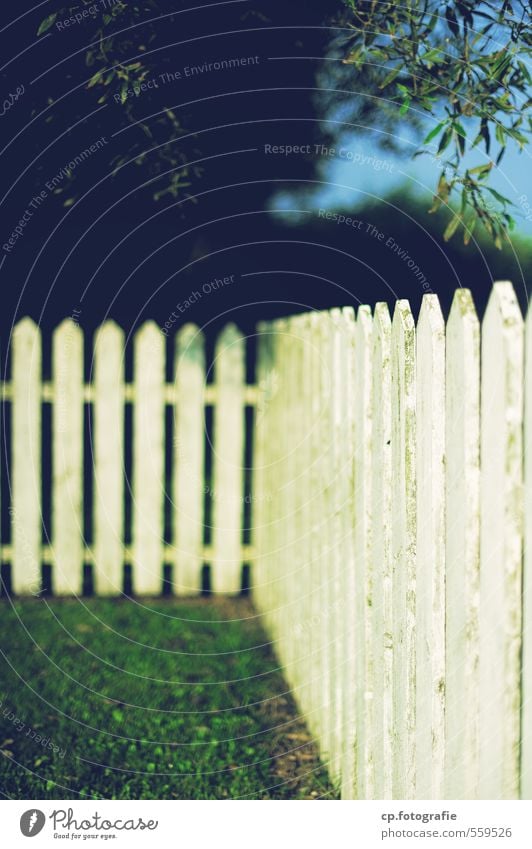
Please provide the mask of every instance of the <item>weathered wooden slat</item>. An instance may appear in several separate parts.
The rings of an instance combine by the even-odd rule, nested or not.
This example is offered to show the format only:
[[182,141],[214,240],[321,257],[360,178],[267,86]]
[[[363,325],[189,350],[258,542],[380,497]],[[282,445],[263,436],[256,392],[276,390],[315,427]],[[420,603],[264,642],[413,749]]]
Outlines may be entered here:
[[529,307],[526,322],[525,398],[524,454],[525,468],[525,527],[523,597],[523,624],[522,723],[521,780],[521,799],[532,800],[532,311]]
[[356,331],[356,409],[355,432],[356,439],[355,456],[355,592],[353,614],[355,621],[355,670],[356,692],[355,785],[354,789],[355,799],[373,798],[374,776],[374,755],[372,734],[374,685],[373,674],[373,649],[372,640],[374,592],[373,579],[372,544],[373,540],[371,491],[372,381],[371,355],[372,329],[372,317],[369,307],[362,306],[357,310]]
[[437,295],[424,295],[416,333],[417,391],[416,395],[417,459],[416,642],[416,796],[420,799],[441,799],[444,790],[445,716],[445,326]]
[[444,797],[450,799],[474,799],[478,797],[478,669],[479,647],[478,623],[479,557],[480,395],[480,336],[479,323],[470,291],[460,288],[455,294],[447,325],[446,352],[446,662],[445,780]]
[[302,502],[305,494],[302,487],[302,481],[304,472],[302,463],[305,421],[303,411],[303,384],[304,380],[303,359],[304,353],[302,327],[302,316],[298,315],[289,320],[289,335],[291,368],[289,374],[289,398],[292,426],[290,436],[290,449],[287,456],[288,472],[289,477],[287,490],[288,508],[285,518],[288,532],[285,553],[287,564],[288,590],[287,621],[287,637],[290,650],[289,658],[291,678],[294,695],[299,706],[303,708],[304,673],[305,657],[308,647],[301,630],[297,625],[304,623],[304,598],[306,591],[304,576],[305,567],[303,538],[304,530],[302,523]]
[[345,460],[342,472],[345,479],[345,498],[341,511],[343,550],[343,561],[340,578],[342,606],[341,616],[337,626],[341,649],[342,705],[342,727],[341,792],[344,799],[355,799],[355,745],[357,693],[355,645],[355,595],[356,591],[355,570],[356,551],[355,546],[355,486],[356,420],[358,410],[357,361],[357,330],[353,308],[347,307],[342,310],[343,330],[346,336],[345,367]]
[[521,648],[522,514],[523,338],[523,321],[511,283],[494,284],[482,326],[481,437],[480,630],[480,769],[479,796],[486,799],[516,798],[519,794]]
[[280,659],[283,664],[287,664],[287,648],[284,639],[286,608],[285,581],[286,565],[286,529],[285,518],[287,506],[286,499],[286,483],[287,479],[286,452],[288,441],[287,425],[289,416],[286,359],[289,341],[287,320],[279,320],[275,323],[276,337],[276,354],[279,373],[279,392],[276,400],[274,437],[276,445],[273,475],[276,489],[277,513],[274,529],[274,544],[272,552],[272,583],[273,597],[272,601],[273,633],[278,642]]
[[271,370],[271,335],[267,321],[257,324],[256,337],[256,383],[259,394],[254,414],[253,471],[253,507],[252,538],[258,552],[253,571],[253,596],[256,606],[262,614],[266,612],[267,581],[266,562],[269,543],[267,527],[268,515],[266,499],[268,451],[267,432],[268,423],[267,410],[269,402],[268,393],[268,376]]
[[68,318],[55,330],[53,340],[53,365],[54,387],[53,424],[52,534],[53,556],[53,590],[58,595],[78,594],[82,591],[84,538],[83,529],[83,335],[79,325]]
[[322,552],[325,544],[322,532],[323,511],[322,506],[321,453],[323,444],[322,433],[322,420],[324,409],[322,403],[322,383],[323,371],[321,337],[321,314],[315,311],[310,314],[310,333],[312,341],[310,352],[311,400],[310,409],[311,429],[310,505],[311,558],[309,579],[310,605],[310,619],[305,625],[305,636],[309,642],[311,671],[310,682],[310,696],[312,707],[309,722],[313,734],[319,738],[322,721],[322,631],[320,624],[323,618],[323,563]]
[[357,713],[359,680],[357,682],[357,671],[359,660],[356,655],[356,618],[355,614],[357,585],[356,565],[358,554],[356,550],[356,478],[360,454],[357,450],[357,441],[359,434],[359,413],[366,396],[364,383],[359,384],[360,376],[359,346],[364,337],[362,326],[366,326],[366,308],[359,310],[360,326],[355,322],[354,310],[347,306],[342,312],[346,345],[345,356],[345,406],[344,445],[345,459],[341,473],[345,481],[345,499],[341,509],[343,549],[343,559],[340,577],[340,594],[341,600],[340,621],[337,627],[340,637],[341,653],[340,657],[342,688],[342,744],[341,789],[343,799],[355,799],[357,786],[355,748],[358,718]]
[[270,632],[274,640],[278,639],[279,627],[278,590],[278,576],[282,554],[280,547],[280,533],[283,513],[280,506],[281,502],[281,480],[282,468],[281,455],[283,395],[282,375],[280,370],[281,354],[281,346],[284,339],[284,324],[281,319],[272,323],[272,360],[275,368],[274,381],[275,386],[268,409],[268,416],[270,425],[268,447],[269,454],[268,473],[268,488],[273,494],[274,501],[270,508],[270,514],[271,520],[269,525],[270,543],[268,550],[267,572],[268,576],[268,603]]
[[257,552],[260,558],[259,576],[257,580],[260,585],[266,624],[271,623],[273,603],[273,568],[272,559],[274,555],[275,538],[276,502],[273,495],[275,485],[273,475],[275,456],[275,405],[279,387],[276,354],[276,337],[272,323],[267,323],[264,327],[261,343],[261,365],[260,398],[256,411],[257,428],[260,430],[262,446],[262,462],[259,460],[263,482],[262,493],[264,516],[264,522],[261,528],[257,528]]
[[175,376],[178,399],[174,409],[174,458],[173,471],[174,493],[173,499],[174,507],[174,587],[177,595],[193,595],[201,592],[202,552],[204,525],[204,456],[205,434],[204,399],[205,377],[205,356],[203,335],[196,325],[186,324],[179,331],[176,338],[175,365]]
[[121,328],[111,320],[100,327],[95,337],[94,348],[94,400],[93,413],[94,489],[93,496],[94,526],[95,592],[100,595],[116,595],[121,593],[123,588],[124,542],[124,364],[125,335]]
[[137,331],[134,342],[134,378],[135,382],[133,466],[133,585],[136,594],[159,594],[162,587],[163,550],[164,447],[164,396],[165,360],[165,338],[154,322],[147,322]]
[[331,381],[331,431],[329,436],[331,468],[329,491],[330,519],[329,592],[327,618],[328,641],[330,649],[330,667],[331,741],[329,751],[329,768],[335,779],[340,781],[342,761],[343,727],[343,700],[342,696],[343,670],[342,644],[339,638],[338,625],[342,620],[346,602],[341,593],[341,576],[344,565],[344,544],[342,520],[342,511],[347,498],[347,479],[344,473],[347,436],[346,427],[346,398],[345,389],[347,374],[347,338],[341,310],[335,308],[330,311],[330,334],[331,340],[330,359]]
[[330,685],[332,677],[330,668],[332,649],[329,642],[329,616],[333,614],[331,586],[331,502],[330,498],[332,469],[332,452],[331,448],[333,384],[331,370],[331,322],[329,312],[319,312],[319,327],[318,340],[320,361],[319,394],[319,405],[320,411],[319,432],[320,436],[318,490],[319,497],[318,529],[321,542],[319,570],[320,616],[317,625],[317,633],[320,646],[317,659],[317,667],[319,694],[318,708],[320,751],[326,762],[331,755],[330,748],[332,736],[332,711]]
[[12,505],[10,510],[13,542],[12,587],[14,592],[20,594],[38,594],[41,589],[41,552],[42,530],[41,499],[41,404],[42,352],[41,331],[31,319],[25,318],[15,326],[11,340],[12,352]]
[[313,414],[314,394],[313,356],[314,348],[312,312],[303,314],[301,326],[302,340],[302,393],[303,397],[301,414],[303,425],[301,448],[301,456],[302,476],[299,484],[302,497],[301,512],[301,542],[303,554],[303,568],[300,580],[302,591],[302,610],[301,615],[303,643],[305,647],[303,677],[303,686],[302,699],[306,716],[314,711],[313,692],[313,680],[315,672],[312,639],[312,619],[314,611],[314,585],[312,579],[316,552],[313,546],[313,509],[314,503],[313,480],[313,462],[315,458],[313,452],[314,422]]
[[215,592],[237,594],[241,591],[242,564],[240,560],[243,517],[244,455],[244,393],[245,375],[244,359],[245,349],[244,339],[235,325],[229,324],[224,328],[217,341],[215,356],[215,377],[218,388],[218,403],[215,410],[214,431],[214,449],[213,532],[214,557],[212,581],[212,587]]
[[394,748],[393,727],[393,653],[392,568],[391,534],[392,530],[392,462],[391,439],[392,422],[391,377],[391,322],[387,303],[377,303],[375,310],[373,327],[372,366],[372,479],[371,486],[373,543],[372,556],[374,612],[373,619],[374,692],[373,724],[374,785],[375,799],[392,799],[392,753]]
[[393,637],[393,725],[394,729],[393,750],[393,797],[399,799],[407,799],[415,797],[415,612],[416,528],[416,383],[415,332],[414,322],[408,301],[400,300],[396,303],[392,325],[392,479]]
[[321,424],[321,491],[322,505],[320,525],[323,538],[322,561],[322,612],[320,627],[322,644],[321,663],[322,689],[322,753],[327,763],[328,768],[336,777],[337,773],[336,753],[334,748],[338,732],[338,722],[336,696],[336,650],[331,638],[332,627],[331,618],[335,616],[335,604],[337,604],[336,562],[334,516],[334,501],[335,469],[333,448],[334,444],[335,414],[335,380],[334,369],[336,361],[336,328],[331,312],[326,311],[321,314],[321,336],[322,366],[321,401],[323,412]]

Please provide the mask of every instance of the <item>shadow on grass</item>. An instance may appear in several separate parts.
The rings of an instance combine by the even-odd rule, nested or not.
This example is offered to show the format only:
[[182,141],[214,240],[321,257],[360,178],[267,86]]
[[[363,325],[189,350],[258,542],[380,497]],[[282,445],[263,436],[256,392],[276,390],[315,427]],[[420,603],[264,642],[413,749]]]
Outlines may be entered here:
[[297,710],[257,616],[248,600],[210,598],[187,601],[165,600],[48,599],[2,600],[0,607],[2,627],[0,667],[0,786],[5,797],[23,799],[233,799],[237,798],[278,799],[336,798],[313,742]]

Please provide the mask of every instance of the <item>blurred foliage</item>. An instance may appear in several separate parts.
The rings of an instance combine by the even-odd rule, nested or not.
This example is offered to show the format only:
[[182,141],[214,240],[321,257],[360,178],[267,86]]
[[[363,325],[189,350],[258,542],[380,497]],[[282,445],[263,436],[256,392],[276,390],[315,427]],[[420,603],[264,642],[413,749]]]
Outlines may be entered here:
[[[44,19],[38,27],[38,36],[47,33],[59,22],[86,11],[88,15],[83,18],[83,31],[86,35],[87,45],[83,52],[85,64],[92,74],[86,85],[86,90],[93,91],[99,105],[115,104],[115,94],[120,93],[120,105],[127,122],[137,127],[139,131],[136,137],[111,163],[115,172],[130,161],[146,167],[149,179],[153,180],[157,188],[152,195],[156,201],[167,195],[175,198],[190,186],[192,178],[200,174],[199,169],[188,166],[186,156],[169,143],[185,132],[174,112],[167,107],[148,121],[138,118],[135,107],[141,88],[154,74],[151,59],[142,57],[152,49],[161,31],[157,24],[161,17],[168,18],[168,9],[159,0],[144,0],[134,3],[123,3],[119,0],[106,0],[97,4],[90,0],[83,0],[82,5],[64,5]],[[75,178],[73,174],[61,191],[68,190]],[[70,197],[64,205],[73,203]]]
[[[429,131],[416,155],[429,154],[429,146],[433,148],[441,170],[431,212],[459,197],[459,208],[447,223],[444,232],[446,241],[460,228],[468,244],[477,224],[481,223],[497,247],[501,248],[514,224],[510,211],[513,203],[489,185],[490,175],[503,158],[509,144],[516,144],[521,150],[527,145],[532,125],[529,61],[532,49],[531,8],[528,0],[505,0],[501,3],[482,0],[409,0],[399,3],[382,0],[344,0],[345,8],[338,19],[341,35],[336,39],[333,50],[342,50],[344,73],[333,70],[340,79],[356,80],[359,96],[353,111],[360,121],[378,109],[382,131],[394,137],[397,149],[398,128],[405,119],[417,132],[430,121]],[[464,157],[481,145],[484,152],[482,160],[476,167],[464,167]],[[395,143],[385,136],[390,147]]]

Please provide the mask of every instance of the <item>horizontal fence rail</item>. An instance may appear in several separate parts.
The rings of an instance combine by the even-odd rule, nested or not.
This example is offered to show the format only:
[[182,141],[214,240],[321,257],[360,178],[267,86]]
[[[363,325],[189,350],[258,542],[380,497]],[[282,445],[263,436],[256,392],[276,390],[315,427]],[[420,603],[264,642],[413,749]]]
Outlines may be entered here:
[[[255,387],[245,384],[245,340],[233,324],[220,333],[213,363],[214,382],[207,383],[204,337],[196,325],[187,324],[177,333],[171,383],[166,382],[166,337],[152,321],[141,326],[133,338],[133,381],[125,382],[126,342],[124,332],[110,320],[96,331],[90,364],[90,381],[84,382],[85,343],[83,331],[75,320],[67,319],[55,330],[52,340],[52,380],[42,381],[43,340],[40,328],[28,317],[15,325],[10,342],[11,377],[2,384],[4,438],[2,451],[9,516],[0,545],[2,564],[9,567],[11,591],[22,595],[41,593],[43,563],[51,568],[51,589],[57,596],[82,593],[85,567],[91,567],[93,590],[100,595],[117,595],[124,591],[124,565],[130,568],[129,592],[152,595],[162,593],[165,566],[170,567],[171,580],[166,579],[166,589],[181,595],[198,594],[205,586],[205,566],[210,567],[210,590],[235,594],[241,591],[243,566],[252,560],[252,549],[243,536],[245,508],[251,497],[245,488],[244,456],[246,435],[245,410],[256,403]],[[214,443],[205,418],[209,407],[214,411]],[[50,433],[43,437],[45,407],[51,409]],[[126,513],[131,513],[130,531],[126,534]],[[47,510],[52,517],[48,528],[43,518]]]
[[391,319],[387,305],[311,313],[259,325],[255,443],[255,555],[253,594],[299,704],[344,798],[486,798],[532,798],[532,573],[530,537],[532,525],[532,317],[523,320],[511,283],[495,283],[481,326],[469,290],[457,290],[446,324],[436,295],[425,295],[417,325],[406,300],[397,302]]

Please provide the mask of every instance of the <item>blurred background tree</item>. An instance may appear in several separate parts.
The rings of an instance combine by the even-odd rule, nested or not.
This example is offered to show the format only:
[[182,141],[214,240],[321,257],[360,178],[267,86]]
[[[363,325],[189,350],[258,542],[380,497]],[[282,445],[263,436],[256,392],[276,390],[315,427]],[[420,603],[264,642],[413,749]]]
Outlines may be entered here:
[[[416,156],[433,154],[441,168],[431,211],[458,202],[443,230],[446,241],[461,227],[465,243],[469,242],[477,224],[481,223],[499,249],[514,225],[511,210],[513,203],[490,184],[490,177],[503,158],[508,146],[515,145],[521,150],[527,145],[532,127],[530,58],[532,46],[531,7],[527,0],[488,2],[484,0],[405,0],[399,3],[382,0],[346,0],[336,19],[338,30],[329,53],[329,61],[321,73],[321,104],[326,117],[361,126],[379,123],[379,145],[392,150],[405,150],[405,137],[417,141]],[[480,148],[478,164],[470,165],[472,150]],[[356,90],[347,92],[355,82]]]

